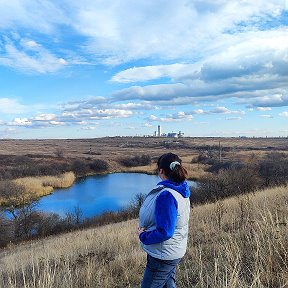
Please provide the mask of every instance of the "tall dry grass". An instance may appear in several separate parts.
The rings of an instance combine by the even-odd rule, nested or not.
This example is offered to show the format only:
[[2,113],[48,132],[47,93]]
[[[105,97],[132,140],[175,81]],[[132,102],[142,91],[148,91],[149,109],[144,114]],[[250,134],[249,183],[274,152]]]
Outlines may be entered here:
[[[250,287],[288,287],[288,198],[287,187],[281,187],[258,192],[253,194],[228,199],[211,204],[194,207],[191,211],[189,238],[187,253],[177,272],[177,287],[229,287],[233,288]],[[0,252],[0,287],[10,288],[17,287],[139,287],[145,263],[145,254],[141,251],[136,233],[137,220],[120,223],[87,230],[70,233],[8,248]]]
[[31,194],[35,197],[39,197],[52,193],[53,189],[56,188],[65,188],[69,187],[73,184],[75,180],[75,176],[73,172],[68,172],[57,176],[48,176],[32,177],[28,177],[20,178],[13,180],[12,181],[18,185],[22,186],[24,189],[25,193]]

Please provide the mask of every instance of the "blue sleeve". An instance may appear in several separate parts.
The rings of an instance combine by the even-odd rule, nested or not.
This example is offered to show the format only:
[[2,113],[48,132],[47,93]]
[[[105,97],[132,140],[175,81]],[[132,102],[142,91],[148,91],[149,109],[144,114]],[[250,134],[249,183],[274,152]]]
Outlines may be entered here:
[[141,242],[146,245],[154,244],[162,242],[172,237],[174,233],[176,225],[177,220],[177,216],[178,204],[176,200],[172,194],[168,191],[164,191],[157,197],[156,201],[155,214],[155,219],[156,229],[149,231],[145,231],[141,233],[139,237]]

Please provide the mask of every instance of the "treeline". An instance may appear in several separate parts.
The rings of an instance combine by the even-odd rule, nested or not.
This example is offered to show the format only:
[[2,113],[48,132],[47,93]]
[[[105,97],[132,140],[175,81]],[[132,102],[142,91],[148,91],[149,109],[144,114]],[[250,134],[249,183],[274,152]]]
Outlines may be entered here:
[[283,185],[287,185],[288,181],[288,154],[276,152],[271,152],[262,159],[258,161],[252,156],[246,164],[240,161],[226,160],[221,162],[217,159],[218,155],[214,156],[200,155],[194,162],[210,163],[211,165],[207,170],[212,173],[207,176],[200,178],[197,187],[191,188],[191,202],[195,204],[216,201],[223,198],[248,193],[268,187]]

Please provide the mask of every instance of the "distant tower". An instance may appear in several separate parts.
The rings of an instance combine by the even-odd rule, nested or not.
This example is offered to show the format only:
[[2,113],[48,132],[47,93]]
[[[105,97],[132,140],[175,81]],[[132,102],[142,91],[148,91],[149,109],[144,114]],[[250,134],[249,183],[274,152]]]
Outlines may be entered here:
[[162,136],[161,135],[161,127],[162,126],[158,125],[158,137]]

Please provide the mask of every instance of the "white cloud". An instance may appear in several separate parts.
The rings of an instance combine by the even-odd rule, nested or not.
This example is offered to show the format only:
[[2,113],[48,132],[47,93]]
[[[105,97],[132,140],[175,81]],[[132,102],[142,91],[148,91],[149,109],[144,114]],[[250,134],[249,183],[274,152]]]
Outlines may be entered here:
[[79,125],[88,127],[92,127],[99,123],[94,120],[101,120],[123,118],[131,117],[134,113],[130,110],[124,109],[96,109],[92,108],[90,109],[82,109],[70,111],[63,111],[57,114],[55,113],[46,113],[39,114],[33,117],[29,117],[15,118],[9,122],[1,122],[0,124],[6,126],[20,126],[28,128],[40,128],[62,126]]
[[279,115],[284,117],[288,117],[288,111],[284,111],[284,112],[279,113]]
[[[112,104],[107,104],[107,106],[112,107],[116,109],[122,109],[139,110],[154,110],[158,109],[157,106],[150,104],[152,103],[146,102],[145,101],[141,103],[130,103],[118,104],[110,105]],[[105,105],[101,105],[104,107],[105,107]]]
[[259,116],[262,116],[260,117],[267,118],[273,118],[273,116],[268,114],[264,114]]
[[242,114],[242,115],[246,113],[242,111],[230,110],[228,108],[221,106],[223,107],[216,107],[216,108],[209,111],[208,113],[211,114]]
[[263,108],[268,107],[272,109],[271,107],[283,107],[288,105],[288,90],[284,88],[273,88],[275,89],[263,90],[246,91],[236,93],[238,98],[237,97],[236,104],[246,104],[246,108],[250,109],[250,111],[256,110],[257,107],[261,107]]
[[26,127],[32,126],[32,121],[26,118],[15,118],[13,121],[8,123],[8,125],[15,126],[28,126]]
[[67,61],[60,57],[55,56],[54,54],[50,52],[34,41],[20,41],[20,43],[14,43],[11,39],[6,39],[6,42],[3,46],[3,51],[0,55],[0,64],[17,69],[28,72],[35,72],[43,74],[45,73],[54,72],[58,70],[67,64]]
[[171,103],[177,101],[178,105],[182,105],[188,103],[196,103],[199,101],[216,101],[220,99],[229,98],[239,99],[239,102],[261,107],[270,106],[283,106],[288,105],[287,87],[288,77],[288,58],[287,54],[288,48],[288,30],[286,26],[277,30],[265,31],[255,31],[242,33],[237,35],[233,34],[223,36],[221,49],[216,49],[210,52],[211,54],[191,64],[184,64],[178,63],[167,65],[162,65],[138,67],[131,68],[120,72],[113,76],[112,80],[120,82],[134,82],[161,79],[163,77],[168,77],[172,83],[164,84],[140,86],[134,86],[117,91],[113,95],[116,100],[124,99],[128,100],[139,99],[161,103],[170,101]]
[[184,75],[187,73],[187,69],[190,70],[194,65],[181,64],[175,63],[177,64],[165,65],[148,66],[142,67],[135,67],[122,71],[118,73],[112,77],[111,81],[115,82],[126,83],[147,81],[161,78],[166,77],[170,78],[179,77],[179,75]]
[[50,124],[56,126],[64,126],[65,124],[65,122],[54,121],[53,119],[53,121],[49,121]]
[[257,107],[256,110],[261,111],[270,111],[273,110],[269,107]]
[[13,0],[0,2],[0,29],[16,31],[21,28],[28,29],[36,33],[61,36],[62,27],[67,27],[77,35],[84,39],[80,46],[90,53],[90,56],[101,62],[112,64],[126,62],[137,59],[149,58],[160,59],[193,59],[200,56],[210,54],[211,50],[222,50],[224,40],[228,38],[233,39],[235,34],[240,32],[243,34],[252,27],[255,31],[268,18],[279,16],[283,10],[287,8],[284,1],[274,0],[269,1],[261,0],[252,2],[235,0],[227,1],[189,1],[185,0],[171,1],[146,1],[142,0],[133,2],[125,0],[103,1],[99,0],[93,1],[86,0],[80,1],[52,1]]
[[237,26],[243,21],[255,20],[261,22],[264,15],[278,16],[286,6],[278,1],[260,1],[254,2],[224,1],[216,4],[209,1],[199,4],[201,2],[188,2],[184,0],[174,1],[158,1],[150,2],[138,1],[132,4],[128,1],[114,1],[112,6],[109,2],[90,1],[86,0],[75,6],[76,11],[74,20],[72,24],[78,32],[90,38],[87,49],[100,55],[103,61],[110,64],[125,62],[134,59],[153,57],[160,57],[160,59],[173,59],[185,56],[192,57],[199,51],[206,53],[212,48],[221,48],[220,34],[230,29],[236,31],[243,30],[243,26]]
[[133,112],[129,110],[113,109],[81,109],[83,110],[70,111],[66,111],[62,112],[60,117],[58,118],[65,122],[79,122],[84,120],[88,121],[89,120],[99,120],[103,119],[120,118],[125,118],[133,115]]
[[174,114],[169,114],[164,117],[159,117],[154,115],[150,115],[147,119],[149,121],[151,121],[156,122],[154,121],[161,122],[176,122],[185,120],[189,120],[189,121],[193,119],[193,115],[191,114],[180,111]]
[[97,128],[94,126],[85,126],[80,128],[83,130],[94,130]]
[[238,120],[242,120],[242,117],[229,117],[224,119],[229,120],[233,120],[231,121]]
[[36,116],[32,119],[39,121],[48,121],[56,119],[56,114],[41,114]]
[[36,42],[37,41],[25,39],[21,39],[21,43],[23,47],[31,49],[38,48],[41,46]]
[[205,114],[204,110],[202,109],[197,109],[191,112],[193,114],[202,115],[200,114]]
[[139,67],[135,67],[119,72],[111,78],[112,81],[126,83],[153,80],[165,77],[178,80],[191,80],[199,78],[205,81],[216,80],[214,79],[222,80],[226,78],[239,77],[259,72],[263,72],[275,74],[276,73],[287,75],[286,70],[288,59],[286,53],[288,46],[288,41],[287,28],[279,28],[279,30],[267,31],[256,31],[244,33],[237,35],[227,35],[223,36],[223,43],[221,49],[216,49],[204,58],[191,64],[186,64],[176,63],[168,65],[160,65]]
[[62,109],[66,111],[71,111],[83,109],[95,108],[99,106],[100,104],[104,104],[108,102],[109,102],[105,97],[101,96],[93,96],[88,99],[84,99],[80,101],[71,101],[66,103],[62,103],[61,106]]
[[28,106],[23,105],[19,103],[17,99],[7,98],[0,98],[0,112],[4,114],[20,114],[27,111],[28,110]]
[[143,125],[144,127],[148,127],[149,128],[154,126],[150,123],[144,123]]
[[[55,25],[60,24],[67,24],[69,19],[65,16],[65,12],[61,8],[60,1],[56,3],[56,2],[46,0],[44,1],[22,0],[12,0],[8,1],[0,1],[0,26],[2,29],[15,29],[15,27],[22,27],[49,34],[55,32]],[[57,8],[57,3],[60,4]]]

